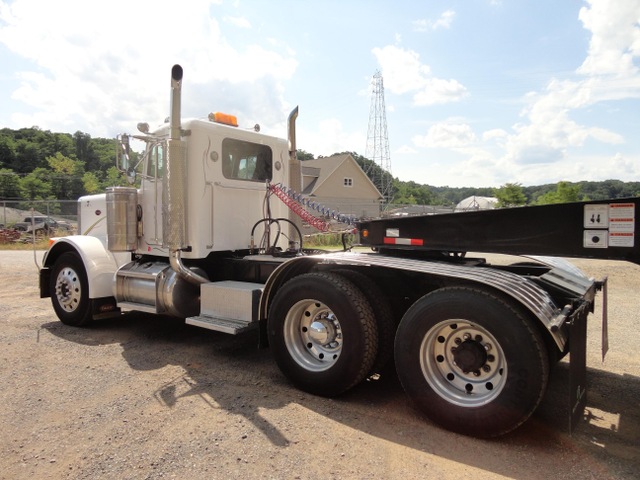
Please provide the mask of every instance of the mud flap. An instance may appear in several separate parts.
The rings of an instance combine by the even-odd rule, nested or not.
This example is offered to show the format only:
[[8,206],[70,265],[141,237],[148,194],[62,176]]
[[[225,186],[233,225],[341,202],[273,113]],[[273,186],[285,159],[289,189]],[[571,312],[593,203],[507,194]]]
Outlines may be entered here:
[[608,333],[608,277],[604,277],[603,280],[597,283],[597,287],[602,291],[602,306],[603,304],[602,319],[602,362],[604,362],[607,353],[609,348]]
[[586,371],[586,353],[587,321],[588,313],[587,309],[582,309],[577,313],[572,320],[570,331],[570,390],[569,394],[570,404],[570,432],[571,434],[582,419],[586,405],[587,396]]

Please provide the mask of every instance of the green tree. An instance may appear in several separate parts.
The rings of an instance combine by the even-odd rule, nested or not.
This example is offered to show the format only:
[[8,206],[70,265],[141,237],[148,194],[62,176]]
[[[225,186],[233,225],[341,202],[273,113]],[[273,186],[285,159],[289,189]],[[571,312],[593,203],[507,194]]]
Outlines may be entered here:
[[0,168],[0,199],[16,199],[20,197],[20,186],[19,181],[20,179],[18,175],[10,169]]
[[539,205],[564,203],[577,202],[585,199],[580,190],[580,185],[571,183],[564,181],[562,181],[557,184],[555,191],[550,191],[540,196],[535,203]]
[[[116,139],[92,138],[91,141],[91,148],[92,154],[96,156],[97,162],[79,157],[78,158],[85,161],[85,169],[88,171],[100,170],[102,172],[106,172],[111,167],[115,165]],[[138,158],[137,153],[132,151],[131,156],[133,161],[137,162]]]
[[114,165],[107,170],[106,174],[105,179],[102,184],[103,189],[113,186],[130,186],[128,182],[123,173],[118,170]]
[[520,206],[526,204],[526,197],[523,192],[522,185],[518,183],[507,183],[499,188],[494,190],[493,194],[498,200],[497,207],[507,207]]
[[13,137],[8,135],[2,134],[0,137],[0,168],[6,168],[13,169],[15,165],[16,161],[16,145]]
[[301,149],[298,149],[296,153],[297,159],[303,161],[307,160],[311,160],[315,159],[313,154]]
[[56,155],[58,153],[68,157],[74,157],[74,147],[71,135],[62,133],[53,133],[47,131],[42,132],[43,138],[43,143],[41,146],[41,153],[45,158]]
[[42,200],[46,199],[50,196],[52,188],[49,180],[51,173],[50,171],[41,167],[38,167],[19,181],[19,185],[22,197],[31,200]]
[[84,162],[67,157],[58,152],[55,156],[51,156],[46,159],[53,173],[55,180],[52,184],[52,193],[56,199],[75,199],[85,193],[82,179],[84,174]]
[[407,182],[402,182],[394,178],[393,188],[394,186],[394,196],[393,203],[401,205],[433,205],[435,201],[435,197],[428,186],[419,184],[413,181]]
[[73,140],[75,147],[75,154],[77,158],[85,160],[91,156],[92,152],[91,141],[91,137],[88,133],[84,133],[80,131],[76,131],[73,136]]
[[41,154],[40,145],[25,139],[20,139],[16,145],[16,156],[13,170],[19,173],[28,173],[41,166]]
[[86,193],[91,194],[100,193],[102,189],[100,180],[95,173],[91,172],[85,172],[82,178],[83,186]]

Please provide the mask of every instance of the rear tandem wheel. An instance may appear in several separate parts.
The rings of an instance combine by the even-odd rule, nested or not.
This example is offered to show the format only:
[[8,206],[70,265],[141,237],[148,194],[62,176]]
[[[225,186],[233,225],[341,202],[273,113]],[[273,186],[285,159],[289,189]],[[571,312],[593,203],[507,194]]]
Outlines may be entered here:
[[268,332],[271,349],[279,368],[298,388],[311,393],[326,396],[339,395],[362,381],[371,369],[376,358],[378,341],[378,334],[373,311],[364,294],[351,282],[342,276],[331,273],[309,273],[295,277],[287,282],[276,294],[268,315]]
[[407,394],[428,417],[450,430],[479,437],[491,437],[504,434],[516,428],[528,419],[540,402],[546,389],[549,367],[545,344],[540,334],[527,316],[498,296],[479,289],[464,287],[448,287],[431,292],[417,301],[404,315],[396,334],[395,356],[398,375]]

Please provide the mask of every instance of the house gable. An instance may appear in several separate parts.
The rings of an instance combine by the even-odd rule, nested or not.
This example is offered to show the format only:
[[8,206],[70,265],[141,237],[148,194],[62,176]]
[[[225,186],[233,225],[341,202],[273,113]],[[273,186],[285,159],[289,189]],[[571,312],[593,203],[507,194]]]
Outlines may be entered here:
[[302,162],[302,166],[304,193],[311,196],[327,198],[382,200],[382,196],[375,186],[350,154],[341,154]]

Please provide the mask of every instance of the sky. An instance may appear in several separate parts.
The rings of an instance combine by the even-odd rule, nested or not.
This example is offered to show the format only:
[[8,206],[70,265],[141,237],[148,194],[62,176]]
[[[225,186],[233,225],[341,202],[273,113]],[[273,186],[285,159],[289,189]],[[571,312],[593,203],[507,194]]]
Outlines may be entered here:
[[174,1],[0,0],[0,128],[38,127],[44,130],[111,138],[120,133],[135,133],[137,122],[160,124],[169,113],[171,66],[177,62],[184,68],[182,117],[206,118],[209,112],[220,111],[237,115],[241,129],[259,124],[263,133],[286,138],[286,116],[298,104],[297,147],[320,157],[347,150],[366,156],[374,74],[381,72],[392,175],[401,180],[436,186],[498,187],[510,182],[528,186],[566,181],[605,180],[640,181],[640,0],[393,0],[198,0]]

